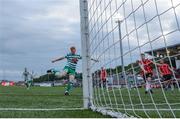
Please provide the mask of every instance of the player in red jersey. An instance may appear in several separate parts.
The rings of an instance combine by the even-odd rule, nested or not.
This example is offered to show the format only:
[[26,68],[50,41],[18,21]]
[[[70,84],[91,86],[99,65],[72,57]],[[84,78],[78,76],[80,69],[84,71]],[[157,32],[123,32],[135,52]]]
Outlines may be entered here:
[[105,68],[102,67],[101,70],[100,75],[101,83],[103,86],[103,88],[106,88],[107,77],[107,73]]
[[141,54],[141,59],[142,60],[138,61],[138,63],[141,69],[141,74],[146,84],[146,88],[145,92],[147,95],[148,92],[153,93],[150,82],[151,82],[153,74],[153,66],[152,68],[153,61],[149,60],[151,59],[146,59],[145,56],[145,54]]
[[171,69],[167,63],[166,64],[162,58],[160,61],[160,64],[158,64],[158,68],[161,76],[163,79],[165,86],[166,91],[169,87],[171,87],[171,91],[172,90],[175,88],[173,86],[172,73]]

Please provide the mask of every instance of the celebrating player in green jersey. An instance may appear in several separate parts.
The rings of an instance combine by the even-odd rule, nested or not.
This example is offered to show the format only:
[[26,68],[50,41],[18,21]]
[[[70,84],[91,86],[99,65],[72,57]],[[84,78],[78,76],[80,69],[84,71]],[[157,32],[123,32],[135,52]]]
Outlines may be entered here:
[[[71,90],[73,85],[75,82],[75,76],[76,70],[76,66],[79,60],[83,58],[79,55],[77,54],[76,53],[76,49],[74,46],[70,48],[71,53],[70,51],[70,53],[63,57],[61,57],[52,61],[52,63],[65,59],[67,59],[67,63],[63,70],[63,72],[61,72],[58,76],[58,77],[62,77],[67,75],[68,73],[69,75],[69,80],[68,84],[66,88],[65,95],[69,95],[69,91]],[[92,60],[97,62],[97,60],[91,59]]]

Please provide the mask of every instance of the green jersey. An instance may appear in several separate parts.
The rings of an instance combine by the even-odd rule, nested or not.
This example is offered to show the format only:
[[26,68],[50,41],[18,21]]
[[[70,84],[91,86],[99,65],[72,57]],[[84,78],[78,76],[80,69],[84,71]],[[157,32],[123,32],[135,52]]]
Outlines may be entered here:
[[77,69],[76,68],[77,63],[79,59],[83,59],[82,58],[80,55],[76,54],[74,54],[70,53],[65,56],[65,57],[67,60],[67,65],[65,65],[73,70]]
[[26,71],[23,72],[24,80],[27,81],[28,81],[30,76],[30,73]]

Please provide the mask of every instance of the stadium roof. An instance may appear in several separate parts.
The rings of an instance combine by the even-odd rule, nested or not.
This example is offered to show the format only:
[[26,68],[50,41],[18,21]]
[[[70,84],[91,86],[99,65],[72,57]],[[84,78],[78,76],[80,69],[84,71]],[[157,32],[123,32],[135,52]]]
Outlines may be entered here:
[[[178,43],[173,45],[167,46],[167,48],[171,53],[176,54],[180,53],[180,43]],[[160,52],[162,52],[160,53],[165,52],[166,52],[166,48],[164,47],[156,49],[153,50],[153,52],[157,52],[155,53]],[[145,53],[152,55],[152,51],[146,51]]]

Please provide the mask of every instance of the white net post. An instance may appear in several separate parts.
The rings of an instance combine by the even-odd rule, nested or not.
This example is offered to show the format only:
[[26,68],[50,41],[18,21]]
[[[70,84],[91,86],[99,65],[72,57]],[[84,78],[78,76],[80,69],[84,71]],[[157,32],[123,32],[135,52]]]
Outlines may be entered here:
[[81,37],[82,53],[82,64],[83,80],[83,96],[84,108],[89,108],[89,107],[92,103],[92,82],[90,70],[89,65],[90,67],[90,61],[91,59],[89,55],[89,35],[88,18],[88,4],[87,0],[82,0],[78,1],[80,2],[80,8],[81,24]]

